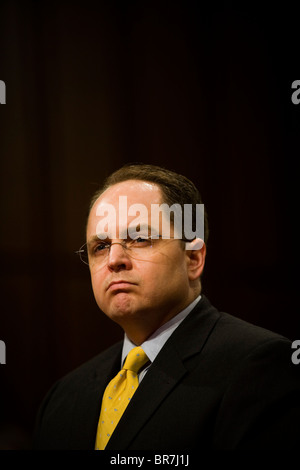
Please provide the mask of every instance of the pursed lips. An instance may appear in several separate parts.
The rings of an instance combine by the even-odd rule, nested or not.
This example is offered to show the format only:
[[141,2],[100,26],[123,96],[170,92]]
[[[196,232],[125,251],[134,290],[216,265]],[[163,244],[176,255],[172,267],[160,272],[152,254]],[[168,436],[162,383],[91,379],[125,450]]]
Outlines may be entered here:
[[117,281],[113,281],[108,285],[107,290],[118,290],[127,288],[132,285],[136,285],[137,284],[124,280],[115,280]]

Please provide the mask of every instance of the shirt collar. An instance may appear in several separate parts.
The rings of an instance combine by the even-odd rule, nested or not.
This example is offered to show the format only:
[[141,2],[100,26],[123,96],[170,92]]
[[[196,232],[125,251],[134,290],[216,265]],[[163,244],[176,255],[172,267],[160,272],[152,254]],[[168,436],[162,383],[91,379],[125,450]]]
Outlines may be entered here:
[[[196,299],[183,310],[176,315],[154,332],[145,342],[140,345],[144,351],[147,355],[150,361],[153,362],[163,346],[175,330],[179,325],[187,316],[192,310],[200,300],[201,296],[199,295]],[[121,364],[123,365],[125,359],[128,354],[136,345],[129,339],[125,332],[124,338],[122,354],[122,360]]]

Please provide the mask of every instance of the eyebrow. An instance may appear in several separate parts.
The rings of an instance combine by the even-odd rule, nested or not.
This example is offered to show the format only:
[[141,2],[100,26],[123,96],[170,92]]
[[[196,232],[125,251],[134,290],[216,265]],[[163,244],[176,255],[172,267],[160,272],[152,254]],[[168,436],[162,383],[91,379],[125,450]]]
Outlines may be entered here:
[[[103,242],[104,244],[105,240],[106,239],[102,239],[97,235],[95,235],[91,237],[86,243],[88,245],[90,245],[97,242]],[[108,238],[107,236],[106,238]]]
[[[159,232],[153,227],[148,225],[149,224],[139,224],[135,227],[130,227],[133,232],[135,228],[137,233],[142,232],[146,229],[150,235],[155,236],[159,236]],[[93,243],[101,241],[101,242],[105,243],[105,241],[111,239],[109,238],[106,233],[101,234],[101,233],[93,235],[87,242],[87,246]],[[102,235],[106,235],[104,238],[100,238],[101,236]],[[126,229],[126,233],[128,234],[128,226]],[[125,240],[125,237],[121,238]]]

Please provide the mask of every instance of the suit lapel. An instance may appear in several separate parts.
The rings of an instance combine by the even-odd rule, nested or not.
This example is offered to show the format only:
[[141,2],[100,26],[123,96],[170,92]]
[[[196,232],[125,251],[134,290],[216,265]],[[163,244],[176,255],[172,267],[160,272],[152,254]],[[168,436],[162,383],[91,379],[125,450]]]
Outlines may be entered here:
[[117,373],[120,368],[122,341],[97,357],[91,368],[90,373],[85,380],[85,383],[78,387],[77,395],[75,405],[76,412],[70,430],[70,440],[74,449],[94,449],[97,428],[103,393],[108,383]]
[[132,441],[149,419],[168,394],[175,388],[180,380],[188,373],[192,363],[192,357],[200,353],[212,330],[220,316],[219,312],[211,306],[208,300],[203,296],[199,303],[186,319],[182,322],[169,339],[164,346],[153,363],[137,390],[124,413],[107,446],[107,450],[122,450],[128,448]]

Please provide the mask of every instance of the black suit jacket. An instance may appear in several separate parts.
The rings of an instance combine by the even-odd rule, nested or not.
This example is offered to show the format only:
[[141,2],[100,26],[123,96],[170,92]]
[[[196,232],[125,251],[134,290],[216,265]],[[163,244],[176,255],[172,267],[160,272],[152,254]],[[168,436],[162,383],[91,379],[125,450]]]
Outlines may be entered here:
[[[300,432],[298,426],[300,422],[300,367],[293,364],[291,360],[292,350],[290,341],[283,337],[216,310],[203,295],[200,302],[175,331],[166,343],[151,366],[125,411],[107,446],[107,450],[162,450],[183,451],[215,449],[287,449],[295,447],[300,443]],[[116,374],[120,368],[122,345],[121,341],[74,371],[55,384],[43,402],[38,417],[35,438],[35,449],[93,449],[103,393],[107,384]]]

